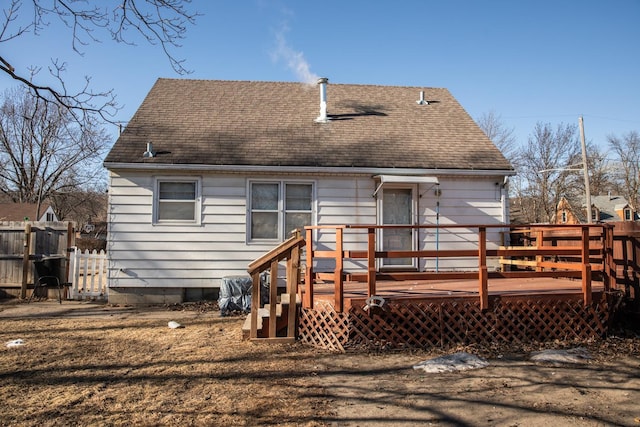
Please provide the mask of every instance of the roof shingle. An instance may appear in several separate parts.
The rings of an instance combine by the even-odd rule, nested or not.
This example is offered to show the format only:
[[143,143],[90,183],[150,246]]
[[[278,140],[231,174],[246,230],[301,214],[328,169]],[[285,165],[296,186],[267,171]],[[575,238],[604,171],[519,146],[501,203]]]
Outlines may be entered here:
[[[314,122],[319,113],[319,92],[317,87],[300,83],[166,79],[159,78],[105,159],[105,166],[117,163],[133,163],[219,165],[338,167],[512,170],[512,166],[446,89],[369,85],[327,84],[327,109],[330,120],[327,124]],[[152,142],[156,157],[142,158],[147,142]],[[417,105],[421,90],[430,105]]]

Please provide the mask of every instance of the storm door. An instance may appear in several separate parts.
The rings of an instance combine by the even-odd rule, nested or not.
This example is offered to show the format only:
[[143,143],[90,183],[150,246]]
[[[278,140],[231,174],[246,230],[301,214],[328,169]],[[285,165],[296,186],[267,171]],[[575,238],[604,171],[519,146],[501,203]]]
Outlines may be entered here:
[[[414,214],[414,200],[415,186],[409,187],[387,187],[383,189],[381,199],[379,217],[381,220],[381,225],[409,225],[413,224]],[[410,251],[415,250],[415,238],[414,229],[408,228],[384,228],[379,235],[379,240],[381,243],[381,250],[386,251]],[[381,262],[381,267],[386,268],[410,268],[415,267],[415,258],[383,258]]]

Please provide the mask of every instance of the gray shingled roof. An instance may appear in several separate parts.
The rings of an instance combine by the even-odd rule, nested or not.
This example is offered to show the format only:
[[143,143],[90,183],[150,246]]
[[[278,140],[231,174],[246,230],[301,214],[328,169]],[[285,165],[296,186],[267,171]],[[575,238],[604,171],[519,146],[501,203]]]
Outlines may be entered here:
[[[154,86],[105,159],[105,165],[150,163],[159,164],[338,167],[511,170],[511,165],[446,89],[367,85],[327,84],[328,123],[314,122],[319,113],[320,96],[318,86],[303,83],[159,79]],[[156,158],[142,158],[147,142],[152,142]],[[421,90],[426,98],[430,105],[417,105]]]

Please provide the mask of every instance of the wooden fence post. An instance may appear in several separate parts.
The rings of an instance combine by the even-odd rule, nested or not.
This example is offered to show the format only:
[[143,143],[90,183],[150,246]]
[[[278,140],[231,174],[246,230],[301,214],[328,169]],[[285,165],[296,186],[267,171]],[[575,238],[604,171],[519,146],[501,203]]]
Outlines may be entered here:
[[24,234],[23,267],[23,271],[20,298],[25,300],[27,291],[28,275],[30,268],[29,257],[30,253],[31,241],[31,224],[26,221]]

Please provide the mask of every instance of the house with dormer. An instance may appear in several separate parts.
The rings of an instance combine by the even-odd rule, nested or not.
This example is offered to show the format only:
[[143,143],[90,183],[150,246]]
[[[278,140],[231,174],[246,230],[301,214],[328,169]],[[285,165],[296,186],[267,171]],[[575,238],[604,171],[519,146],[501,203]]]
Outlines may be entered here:
[[[246,275],[247,265],[286,239],[292,230],[308,225],[365,224],[500,224],[509,222],[507,181],[516,171],[446,88],[341,84],[330,84],[326,78],[315,84],[276,82],[158,79],[103,162],[109,173],[109,196],[107,246],[110,302],[177,302],[207,298],[216,292],[223,277]],[[466,240],[458,235],[438,235],[431,230],[414,229],[404,234],[386,235],[380,241],[398,248],[455,247]],[[409,259],[406,265],[389,267],[421,270],[434,268],[425,261]],[[443,260],[440,269],[466,268],[452,260],[449,266]],[[498,232],[489,236],[489,246],[501,244]]]
[[[609,195],[591,196],[591,216],[592,222],[607,222],[634,221],[638,220],[638,214],[623,196],[607,194]],[[572,201],[566,197],[562,197],[557,206],[554,223],[559,224],[580,224],[588,222],[587,217],[586,205],[584,196],[581,200]]]

